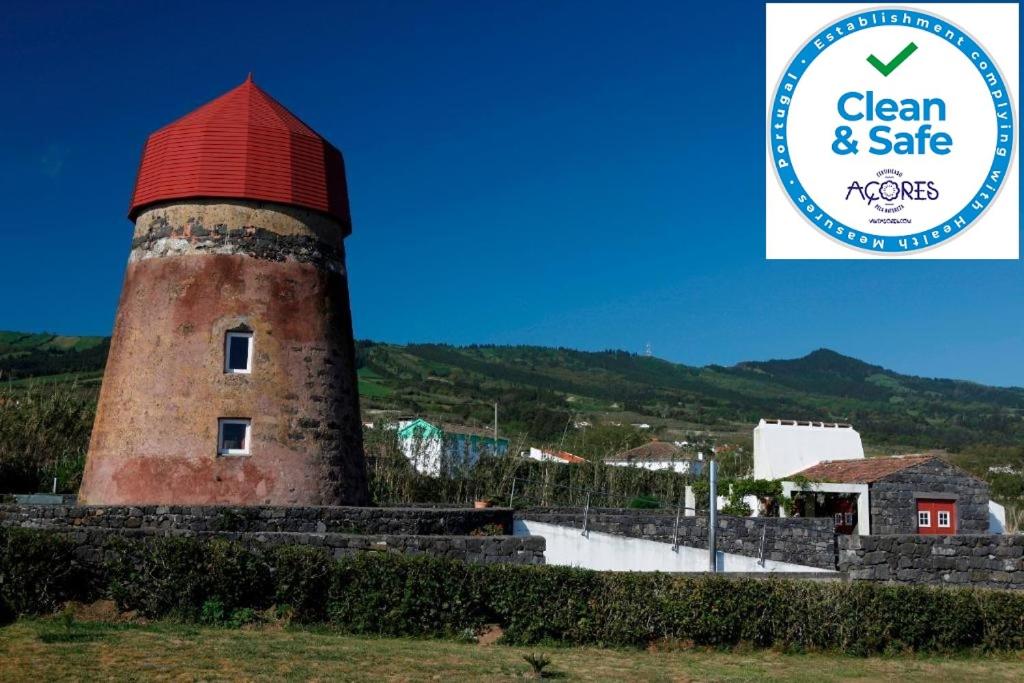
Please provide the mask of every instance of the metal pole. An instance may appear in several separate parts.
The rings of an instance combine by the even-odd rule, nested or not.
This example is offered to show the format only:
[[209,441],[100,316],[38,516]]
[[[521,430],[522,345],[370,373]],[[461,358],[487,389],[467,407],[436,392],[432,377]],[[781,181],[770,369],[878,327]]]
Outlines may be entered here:
[[717,554],[716,549],[717,541],[716,537],[717,525],[717,464],[714,459],[710,459],[709,464],[709,511],[708,534],[709,560],[709,571],[713,573],[717,572]]
[[678,542],[680,517],[682,510],[683,502],[681,499],[677,506],[677,511],[673,534],[673,540],[672,551],[678,553],[679,547],[679,540]]
[[759,552],[759,560],[758,564],[764,568],[766,559],[765,557],[766,549],[766,540],[767,518],[763,523],[762,531],[762,535]]
[[589,537],[588,523],[589,519],[589,512],[590,498],[591,494],[588,490],[586,501],[586,505],[584,513],[583,527],[581,535],[585,537]]

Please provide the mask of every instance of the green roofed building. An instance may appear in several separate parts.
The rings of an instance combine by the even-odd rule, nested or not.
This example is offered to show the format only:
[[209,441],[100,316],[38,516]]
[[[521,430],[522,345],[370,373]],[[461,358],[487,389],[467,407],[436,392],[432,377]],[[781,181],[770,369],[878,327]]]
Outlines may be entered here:
[[499,437],[495,443],[494,433],[485,429],[445,423],[432,423],[421,418],[398,421],[398,441],[403,452],[419,473],[435,476],[456,472],[473,466],[483,454],[504,455],[508,453],[509,439]]

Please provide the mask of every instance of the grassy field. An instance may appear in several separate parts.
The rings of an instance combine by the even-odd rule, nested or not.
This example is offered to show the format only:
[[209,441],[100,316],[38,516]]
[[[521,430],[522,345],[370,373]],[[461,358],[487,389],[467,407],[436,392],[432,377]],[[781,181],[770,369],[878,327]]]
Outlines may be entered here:
[[964,680],[1017,681],[1024,679],[1024,654],[948,658],[904,656],[880,658],[861,658],[816,654],[803,655],[751,650],[726,652],[700,649],[645,651],[587,648],[525,648],[459,643],[447,641],[353,637],[330,632],[266,626],[252,629],[208,628],[169,623],[134,625],[78,622],[68,625],[54,619],[21,621],[0,629],[0,681],[98,680],[379,680],[402,681],[459,680],[508,680],[528,677],[531,669],[522,656],[536,651],[550,657],[549,676],[556,679],[598,681],[761,681],[895,680],[908,681]]

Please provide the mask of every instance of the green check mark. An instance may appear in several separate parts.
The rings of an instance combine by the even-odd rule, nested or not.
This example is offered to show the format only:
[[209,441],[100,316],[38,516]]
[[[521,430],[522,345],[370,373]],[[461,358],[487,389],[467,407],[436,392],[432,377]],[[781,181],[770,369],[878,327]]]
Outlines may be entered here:
[[887,64],[883,63],[876,57],[872,54],[867,57],[867,61],[885,77],[889,75],[907,59],[911,54],[917,50],[916,43],[910,42],[906,47],[889,62]]

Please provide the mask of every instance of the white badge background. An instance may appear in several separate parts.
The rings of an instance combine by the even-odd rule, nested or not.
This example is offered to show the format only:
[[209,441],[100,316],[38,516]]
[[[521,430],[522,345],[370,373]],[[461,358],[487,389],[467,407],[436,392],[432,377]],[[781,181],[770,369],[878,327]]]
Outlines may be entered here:
[[[1010,171],[994,204],[963,233],[934,248],[903,254],[874,254],[838,243],[802,217],[781,188],[766,145],[766,259],[870,259],[874,258],[973,259],[1016,259],[1019,255],[1019,196],[1016,140]],[[921,4],[903,5],[949,19],[976,39],[994,60],[1008,86],[1014,106],[1015,125],[1019,125],[1018,92],[1019,65],[1018,4]],[[771,4],[766,4],[766,94],[765,127],[779,77],[799,48],[826,24],[853,13],[886,5],[840,4]],[[867,166],[897,167],[910,176],[923,176],[928,164],[924,158],[888,154]],[[814,181],[806,169],[806,159],[813,156],[809,150],[801,152],[792,147],[796,169],[815,199],[826,187],[854,178],[828,178],[829,185]],[[826,116],[820,124],[830,140],[837,121],[834,97],[819,104]],[[923,30],[903,29],[911,41],[916,33],[919,49],[899,69],[907,69],[913,59],[923,57],[921,47],[932,44]],[[905,234],[931,227],[915,221],[911,226],[876,226],[875,234]],[[970,87],[981,90],[981,75],[961,56],[964,67],[957,75],[971,75]],[[841,42],[869,46],[870,29],[842,38]],[[828,48],[820,55],[805,77],[825,73],[814,68],[835,48]],[[956,149],[957,133],[948,126],[933,121],[933,128],[952,132]],[[924,96],[926,91],[914,86],[905,96]],[[862,92],[874,82],[869,77],[852,83],[863,83]],[[865,168],[863,152],[851,166]],[[819,200],[827,210],[837,205],[823,197]],[[892,54],[876,54],[884,63],[896,55]],[[867,149],[866,135],[861,134],[861,149]],[[798,118],[791,119],[795,127],[804,117],[797,111]],[[970,198],[975,190],[960,190]],[[865,57],[878,50],[866,48]],[[991,104],[987,110],[994,121]],[[794,104],[799,101],[800,84]],[[862,169],[852,175],[864,176]],[[945,96],[947,91],[932,94]],[[833,154],[825,142],[828,155]],[[857,177],[862,183],[869,179]],[[987,153],[990,161],[992,146]]]

